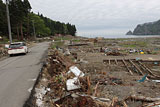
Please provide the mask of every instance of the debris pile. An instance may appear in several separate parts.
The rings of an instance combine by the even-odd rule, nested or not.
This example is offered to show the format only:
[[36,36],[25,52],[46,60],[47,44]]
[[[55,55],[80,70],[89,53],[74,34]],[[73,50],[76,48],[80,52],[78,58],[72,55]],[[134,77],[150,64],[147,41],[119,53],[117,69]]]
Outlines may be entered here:
[[133,47],[132,43],[130,48],[127,43],[124,47],[117,46],[124,41],[120,40],[104,40],[104,39],[96,41],[93,39],[85,39],[86,42],[79,40],[68,45],[62,46],[56,50],[50,50],[47,61],[44,65],[42,72],[40,73],[40,77],[32,95],[32,106],[47,107],[159,107],[160,105],[160,67],[160,59],[158,55],[152,56],[154,55],[150,54],[146,55],[146,51],[144,49],[144,54],[140,54],[138,48]]
[[[104,107],[108,106],[111,102],[109,99],[93,97],[96,95],[96,90],[93,94],[92,92],[91,85],[89,77],[86,77],[84,73],[75,66],[73,62],[66,57],[65,57],[57,51],[51,51],[49,55],[49,57],[44,65],[43,70],[40,75],[41,75],[39,79],[38,83],[33,91],[34,91],[35,95],[34,93],[32,100],[32,105],[40,107],[55,107],[64,107],[68,106],[75,107],[79,106],[80,107]],[[26,106],[29,106],[28,102],[27,104],[26,102]]]
[[7,55],[7,49],[5,49],[3,45],[0,45],[0,58]]

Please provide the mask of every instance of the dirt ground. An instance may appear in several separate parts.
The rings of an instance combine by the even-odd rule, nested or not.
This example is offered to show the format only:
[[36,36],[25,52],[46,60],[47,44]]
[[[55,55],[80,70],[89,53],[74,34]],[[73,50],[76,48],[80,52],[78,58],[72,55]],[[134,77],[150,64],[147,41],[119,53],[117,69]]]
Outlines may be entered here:
[[[133,76],[128,73],[123,65],[121,66],[114,64],[108,65],[103,63],[103,60],[108,59],[134,59],[139,58],[143,60],[160,60],[160,59],[159,55],[152,55],[148,54],[142,55],[135,55],[129,54],[125,56],[105,56],[105,54],[103,53],[95,52],[77,52],[78,60],[82,60],[83,59],[82,63],[76,65],[85,73],[85,74],[90,76],[94,86],[96,83],[97,82],[102,80],[102,79],[106,79],[105,81],[102,81],[102,84],[100,84],[98,90],[99,88],[100,95],[97,97],[101,97],[113,99],[115,97],[117,97],[121,99],[121,100],[133,94],[137,95],[141,95],[151,97],[160,97],[160,93],[159,88],[160,90],[160,84],[158,83],[153,82],[150,80],[148,80],[142,83],[137,82],[138,80],[142,78],[142,76],[135,73]],[[108,83],[107,84],[107,79],[109,78],[115,78],[120,80],[120,84],[116,84],[116,85]],[[85,48],[90,49],[90,47],[84,47],[83,45],[82,49],[78,48],[78,50],[85,50]],[[159,72],[160,74],[160,70],[159,68],[157,72]],[[105,71],[105,75],[103,74]],[[72,48],[75,49],[77,48]]]

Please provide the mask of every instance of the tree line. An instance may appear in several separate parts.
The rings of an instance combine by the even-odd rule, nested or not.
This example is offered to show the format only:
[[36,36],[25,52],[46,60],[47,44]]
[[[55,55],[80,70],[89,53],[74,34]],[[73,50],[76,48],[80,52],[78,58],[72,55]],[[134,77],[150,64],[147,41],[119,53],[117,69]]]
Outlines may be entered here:
[[[37,36],[41,37],[53,35],[58,34],[66,35],[70,35],[75,36],[76,32],[76,26],[69,23],[64,23],[57,21],[55,21],[51,19],[44,16],[42,15],[44,14],[36,14],[32,12],[31,11],[32,8],[28,0],[10,0],[9,3],[9,7],[10,17],[12,32],[12,37],[18,39],[18,40],[22,40],[26,39],[33,38],[34,34],[34,29],[35,27],[35,32]],[[8,37],[8,30],[6,14],[6,7],[5,3],[1,0],[0,1],[0,36],[3,36],[1,35]]]

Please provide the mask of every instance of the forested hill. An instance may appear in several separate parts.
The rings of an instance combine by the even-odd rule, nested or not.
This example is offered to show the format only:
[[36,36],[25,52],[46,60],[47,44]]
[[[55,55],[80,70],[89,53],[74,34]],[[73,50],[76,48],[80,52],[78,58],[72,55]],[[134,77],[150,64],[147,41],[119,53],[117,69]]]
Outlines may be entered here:
[[146,23],[137,25],[137,26],[132,33],[130,32],[126,33],[128,34],[139,35],[160,35],[160,20],[157,21],[148,23]]
[[[32,38],[34,34],[33,32],[34,32],[33,28],[35,25],[35,32],[37,36],[42,36],[40,37],[54,35],[56,34],[69,35],[75,36],[76,32],[76,26],[69,23],[64,23],[57,21],[55,21],[46,17],[43,16],[43,14],[36,14],[32,12],[31,11],[32,8],[28,0],[10,0],[9,3],[10,18],[11,22],[12,34],[13,38],[21,39],[28,38]],[[5,3],[1,0],[0,1],[0,36],[4,36],[8,37],[7,17],[6,16],[6,7]]]

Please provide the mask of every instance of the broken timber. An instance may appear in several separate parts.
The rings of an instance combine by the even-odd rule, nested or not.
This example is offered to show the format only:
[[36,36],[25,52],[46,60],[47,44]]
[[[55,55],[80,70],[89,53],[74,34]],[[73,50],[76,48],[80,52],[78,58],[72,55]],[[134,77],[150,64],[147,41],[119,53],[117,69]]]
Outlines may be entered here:
[[109,60],[109,66],[111,63],[110,58]]
[[160,105],[160,101],[157,101],[155,102],[147,104],[145,104],[141,107],[155,107],[153,106],[157,107],[155,106]]
[[139,67],[137,67],[135,63],[131,60],[129,58],[129,61],[138,71],[141,75],[144,75],[142,71],[141,71]]
[[122,59],[123,62],[128,71],[132,76],[133,74],[133,73],[129,68],[126,63],[124,59]]
[[160,77],[152,73],[152,71],[147,67],[143,64],[141,63],[143,62],[138,61],[138,63],[142,66],[152,75],[156,77]]
[[118,64],[117,59],[115,59],[115,62],[117,66]]
[[[150,74],[146,77],[153,78],[155,79],[155,77],[159,79],[160,77],[160,76],[157,75],[153,73],[151,69],[146,66],[144,66],[146,65],[142,63],[145,62],[156,62],[154,61],[160,62],[160,60],[156,61],[158,60],[141,60],[137,61],[136,59],[106,59],[102,61],[104,62],[102,63],[106,63],[110,66],[112,63],[110,62],[114,62],[115,65],[118,65],[119,64],[118,61],[123,61],[121,62],[125,65],[124,66],[131,75],[133,75],[133,71],[131,70],[127,64],[128,60],[129,62],[133,67],[134,65],[135,70],[136,68],[136,73],[140,74],[141,75]],[[137,62],[134,62],[135,61]],[[147,79],[148,81],[148,78]]]

